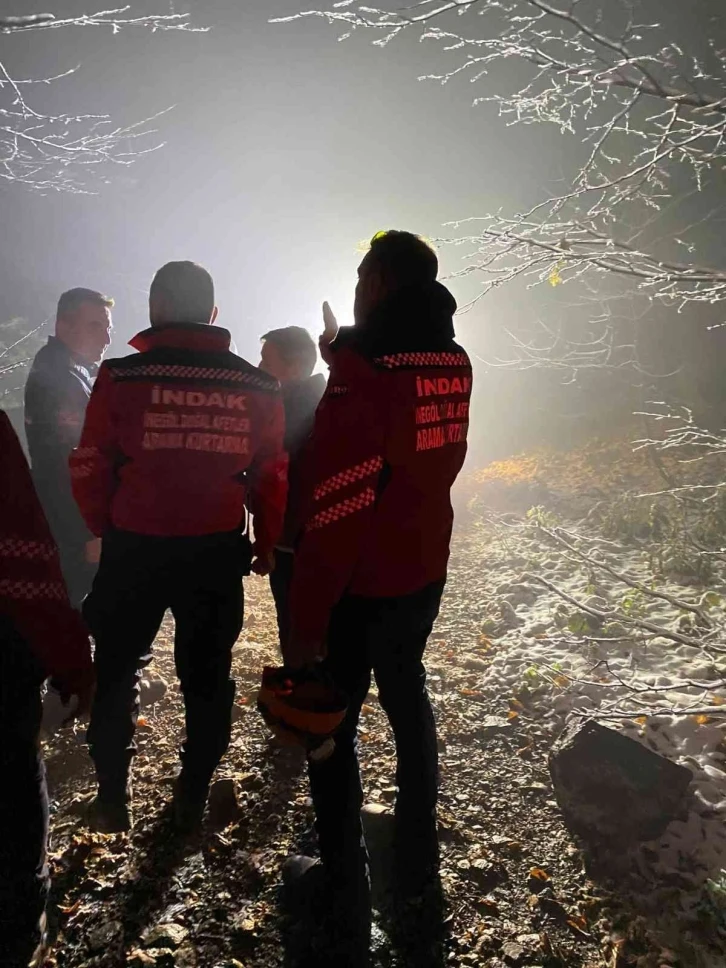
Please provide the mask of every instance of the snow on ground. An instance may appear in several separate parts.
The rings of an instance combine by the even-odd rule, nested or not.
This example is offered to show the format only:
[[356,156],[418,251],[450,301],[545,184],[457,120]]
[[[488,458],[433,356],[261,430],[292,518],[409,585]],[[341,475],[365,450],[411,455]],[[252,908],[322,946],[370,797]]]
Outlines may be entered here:
[[[694,772],[693,796],[686,820],[672,822],[658,842],[647,844],[634,862],[652,891],[649,908],[657,917],[657,930],[668,944],[688,938],[689,959],[682,964],[722,967],[726,960],[724,913],[716,914],[711,938],[703,938],[703,912],[718,904],[719,890],[708,881],[718,881],[726,862],[726,720],[725,659],[703,646],[679,643],[634,627],[629,622],[647,622],[695,639],[688,612],[673,603],[635,591],[604,570],[579,563],[524,519],[488,517],[458,536],[452,563],[452,579],[475,591],[481,604],[480,622],[486,660],[477,688],[488,698],[516,711],[523,708],[509,700],[526,692],[526,714],[563,726],[574,718],[589,717],[621,730]],[[608,563],[622,574],[678,601],[700,606],[716,628],[723,621],[726,586],[722,570],[707,590],[653,577],[650,556],[642,549],[601,539],[591,528],[582,530],[583,540],[565,538],[575,548]],[[541,582],[542,578],[581,605],[603,612],[617,611],[620,621],[586,623],[587,613]],[[669,713],[670,709],[687,712],[683,716]]]

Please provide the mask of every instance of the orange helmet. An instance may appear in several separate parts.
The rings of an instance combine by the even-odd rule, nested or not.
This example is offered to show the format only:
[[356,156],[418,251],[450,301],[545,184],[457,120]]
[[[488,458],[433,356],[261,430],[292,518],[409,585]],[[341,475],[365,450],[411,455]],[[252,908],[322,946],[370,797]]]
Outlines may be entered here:
[[268,726],[284,744],[302,746],[309,751],[315,749],[325,742],[341,726],[347,711],[347,699],[326,676],[318,671],[291,672],[283,667],[265,667],[257,700],[258,708]]

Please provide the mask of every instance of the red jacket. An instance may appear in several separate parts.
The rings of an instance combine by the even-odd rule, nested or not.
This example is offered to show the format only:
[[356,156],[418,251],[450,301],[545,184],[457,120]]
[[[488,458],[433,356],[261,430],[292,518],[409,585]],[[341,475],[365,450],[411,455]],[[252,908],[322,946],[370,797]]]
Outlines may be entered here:
[[130,342],[140,353],[103,363],[89,402],[80,444],[70,457],[73,493],[92,533],[102,536],[108,527],[155,536],[198,536],[242,528],[247,497],[253,512],[257,550],[261,555],[272,550],[281,530],[285,508],[287,459],[283,449],[284,417],[278,382],[229,351],[230,333],[220,327],[197,324],[170,324],[145,330]]
[[323,641],[332,608],[344,593],[369,597],[395,597],[410,594],[446,576],[453,517],[449,491],[465,459],[472,372],[468,356],[454,341],[451,317],[456,304],[445,288],[438,284],[426,290],[403,291],[378,310],[365,326],[342,331],[335,341],[327,390],[318,408],[306,460],[310,473],[305,530],[297,551],[291,598],[293,637],[304,643]]
[[71,607],[61,573],[57,549],[34,489],[29,469],[16,435],[5,413],[0,412],[0,614],[9,620],[37,657],[46,675],[55,677],[64,692],[75,693],[94,679],[89,638],[79,613]]

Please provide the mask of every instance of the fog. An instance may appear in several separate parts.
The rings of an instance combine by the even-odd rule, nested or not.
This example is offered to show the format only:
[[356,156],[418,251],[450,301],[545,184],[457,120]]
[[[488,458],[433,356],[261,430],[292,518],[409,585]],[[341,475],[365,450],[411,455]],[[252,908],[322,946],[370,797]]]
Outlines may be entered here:
[[[206,32],[123,30],[117,36],[101,26],[0,35],[0,58],[13,77],[44,78],[80,65],[72,76],[24,91],[36,110],[110,115],[114,123],[131,124],[171,108],[149,124],[150,135],[130,144],[133,149],[156,148],[133,163],[88,170],[87,194],[38,194],[7,182],[0,187],[4,241],[0,263],[0,321],[22,316],[34,326],[51,316],[60,291],[79,284],[102,290],[116,298],[113,355],[125,353],[125,342],[146,324],[146,291],[153,271],[169,259],[190,258],[205,264],[215,276],[221,323],[230,329],[240,353],[256,361],[261,332],[295,322],[317,331],[322,299],[330,300],[341,322],[349,322],[360,243],[381,228],[402,227],[433,238],[448,234],[443,223],[492,210],[522,210],[563,180],[571,154],[583,150],[579,139],[550,125],[511,125],[499,119],[494,104],[472,105],[475,95],[506,88],[506,70],[474,87],[463,77],[445,85],[418,80],[419,75],[455,65],[457,55],[410,34],[381,49],[365,33],[338,44],[342,30],[314,17],[286,25],[268,21],[300,10],[299,0],[246,3],[213,0],[187,5],[194,26],[211,28]],[[552,295],[516,285],[495,291],[458,318],[458,337],[476,357],[489,358],[499,349],[502,330],[536,318]],[[461,307],[480,292],[480,280],[474,275],[451,284]],[[446,246],[439,251],[444,275],[461,269],[464,249]],[[28,13],[24,2],[3,5],[3,13]],[[61,11],[72,15],[87,8],[73,1]],[[478,362],[479,393],[488,375]],[[481,422],[473,437],[484,441],[487,429]],[[520,409],[525,421],[528,402],[507,402]],[[134,12],[148,13],[149,4],[134,6]]]

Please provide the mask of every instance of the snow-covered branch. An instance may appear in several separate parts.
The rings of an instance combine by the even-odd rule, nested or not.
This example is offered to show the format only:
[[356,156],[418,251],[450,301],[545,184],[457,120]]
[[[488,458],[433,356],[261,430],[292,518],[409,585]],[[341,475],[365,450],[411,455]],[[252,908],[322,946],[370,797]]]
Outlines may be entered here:
[[[683,10],[679,0],[662,0],[657,23],[638,22],[636,14],[646,6],[643,0],[618,0],[597,4],[574,0],[562,6],[542,0],[428,0],[401,8],[370,7],[347,0],[330,9],[302,12],[297,17],[317,16],[345,29],[341,40],[357,31],[372,34],[376,45],[384,47],[404,32],[416,32],[421,40],[438,42],[445,58],[441,68],[423,76],[445,84],[462,76],[478,86],[477,102],[493,102],[506,123],[553,123],[563,132],[563,163],[570,166],[568,189],[554,191],[529,210],[491,212],[452,221],[453,239],[466,246],[466,267],[460,272],[481,274],[485,292],[518,277],[554,285],[594,273],[614,273],[650,298],[679,306],[690,301],[713,303],[726,300],[726,271],[717,252],[697,260],[691,256],[702,241],[698,229],[722,208],[718,192],[726,157],[726,23],[721,18],[704,25],[702,44],[687,50],[674,40],[673,25]],[[674,211],[690,193],[714,195],[712,210],[692,224]],[[670,228],[662,229],[667,210]],[[515,72],[506,65],[520,63]]]
[[[92,190],[89,176],[100,166],[130,164],[141,155],[160,146],[158,142],[141,145],[140,140],[156,133],[153,122],[165,112],[160,112],[132,124],[116,125],[109,116],[67,111],[44,113],[34,102],[41,86],[62,80],[75,72],[77,67],[51,77],[18,78],[9,66],[9,56],[0,60],[0,180],[41,191],[88,192]],[[21,32],[76,27],[102,27],[117,33],[125,28],[138,27],[153,30],[203,31],[207,28],[192,26],[188,13],[149,14],[134,16],[128,6],[65,17],[45,13],[0,17],[0,35],[13,36]]]

